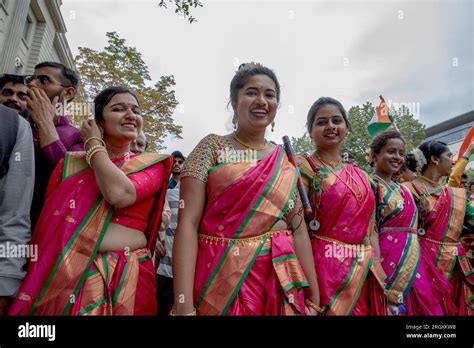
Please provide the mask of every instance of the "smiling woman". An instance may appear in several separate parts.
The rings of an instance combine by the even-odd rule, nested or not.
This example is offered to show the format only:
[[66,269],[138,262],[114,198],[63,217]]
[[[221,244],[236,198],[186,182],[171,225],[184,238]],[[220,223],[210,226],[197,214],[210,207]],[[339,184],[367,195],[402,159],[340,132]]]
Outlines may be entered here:
[[51,177],[46,194],[46,203],[31,242],[38,245],[39,257],[38,262],[31,263],[28,274],[10,310],[9,314],[62,315],[155,315],[157,308],[151,252],[155,247],[158,228],[160,226],[168,178],[171,170],[171,160],[169,156],[150,153],[139,155],[129,154],[130,142],[136,139],[142,125],[137,98],[131,91],[117,86],[103,90],[95,99],[95,120],[85,121],[80,131],[85,142],[86,152],[67,152],[65,159],[60,161]]
[[[272,70],[258,64],[242,65],[235,75],[230,86],[230,98],[234,113],[235,132],[224,136],[210,134],[199,143],[187,159],[181,178],[181,198],[186,204],[180,212],[173,253],[173,266],[175,297],[174,313],[180,315],[265,315],[317,314],[319,299],[317,283],[308,235],[303,221],[301,201],[295,192],[297,173],[296,169],[289,161],[282,147],[268,142],[265,138],[266,128],[274,121],[280,96],[279,82]],[[230,155],[247,150],[258,155],[245,158]]]
[[[340,157],[341,145],[351,128],[344,108],[340,102],[332,98],[322,97],[313,104],[308,113],[307,122],[308,131],[316,148],[312,154],[300,159],[303,178],[312,206],[314,214],[309,225],[312,235],[311,243],[318,280],[320,285],[321,301],[327,315],[382,315],[386,313],[383,303],[383,271],[374,256],[378,255],[378,242],[373,240],[374,226],[375,200],[372,181],[366,173],[354,166],[343,164]],[[345,253],[341,255],[328,255],[324,252],[335,245],[346,249],[363,251],[359,253]]]

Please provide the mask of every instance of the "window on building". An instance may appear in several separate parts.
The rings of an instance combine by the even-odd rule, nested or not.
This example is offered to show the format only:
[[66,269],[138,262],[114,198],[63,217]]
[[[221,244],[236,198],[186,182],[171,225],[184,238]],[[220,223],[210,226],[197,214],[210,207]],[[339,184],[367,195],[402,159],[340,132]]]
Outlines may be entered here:
[[23,39],[28,42],[28,40],[32,25],[32,20],[30,16],[28,15],[26,19],[23,31]]

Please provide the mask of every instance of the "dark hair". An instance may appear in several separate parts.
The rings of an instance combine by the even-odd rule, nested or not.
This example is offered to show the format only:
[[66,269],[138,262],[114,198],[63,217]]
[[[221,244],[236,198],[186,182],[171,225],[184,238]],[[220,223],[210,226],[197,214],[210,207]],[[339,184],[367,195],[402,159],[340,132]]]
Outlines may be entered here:
[[400,133],[396,131],[386,131],[377,135],[369,146],[373,153],[378,154],[379,154],[381,150],[386,144],[390,139],[400,139],[405,145],[405,141],[404,139]]
[[470,187],[474,185],[474,180],[471,180],[469,183],[468,187],[470,188],[472,188]]
[[270,69],[262,65],[255,63],[245,63],[240,65],[238,70],[235,74],[231,82],[230,87],[230,102],[232,105],[236,103],[238,98],[238,92],[248,81],[252,77],[256,75],[265,75],[272,79],[275,84],[276,88],[276,94],[277,102],[281,101],[280,100],[280,86],[277,78],[274,72]]
[[174,159],[175,157],[182,158],[184,161],[185,159],[185,158],[183,154],[179,151],[173,151],[171,155]]
[[351,127],[348,118],[347,114],[342,104],[337,100],[333,98],[329,97],[321,97],[316,101],[314,102],[309,111],[307,117],[307,128],[309,135],[311,132],[312,126],[317,113],[320,108],[328,104],[334,105],[338,108],[342,115],[348,129],[351,130]]
[[18,84],[22,84],[26,85],[25,81],[24,80],[25,77],[22,75],[8,74],[4,74],[0,76],[0,89],[4,89],[3,88],[5,84],[10,82],[11,83],[14,85],[20,83]]
[[[417,148],[422,152],[427,164],[420,169],[422,173],[430,163],[432,155],[439,159],[441,155],[449,149],[446,143],[438,141],[427,141],[423,143]],[[407,166],[411,171],[416,172],[417,164],[417,160],[415,156],[411,156],[409,163],[407,160]]]
[[462,179],[466,179],[467,181],[468,177],[467,174],[463,173],[461,176]]
[[132,91],[127,88],[123,87],[110,87],[101,91],[94,99],[94,114],[96,122],[103,122],[104,120],[103,115],[103,111],[105,107],[115,95],[120,94],[129,94],[133,96],[138,102],[138,98]]
[[60,70],[63,77],[63,82],[68,83],[69,83],[71,87],[75,88],[77,91],[79,81],[79,77],[77,73],[63,64],[56,62],[47,61],[45,62],[40,63],[34,67],[37,69],[44,67],[51,67],[56,68]]

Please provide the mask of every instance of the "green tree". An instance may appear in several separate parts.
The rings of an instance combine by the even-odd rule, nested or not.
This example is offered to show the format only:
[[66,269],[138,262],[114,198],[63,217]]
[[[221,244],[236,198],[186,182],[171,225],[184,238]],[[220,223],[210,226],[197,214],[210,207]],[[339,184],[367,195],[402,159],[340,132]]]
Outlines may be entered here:
[[[185,18],[187,18],[190,23],[197,21],[194,17],[190,16],[190,9],[194,7],[194,8],[201,7],[203,6],[201,2],[198,0],[168,0],[168,3],[174,3],[175,7],[175,13],[181,15]],[[167,8],[166,1],[164,0],[159,1],[159,6],[162,7]]]
[[[368,124],[375,112],[375,108],[369,101],[361,106],[357,105],[350,108],[348,112],[348,117],[352,129],[350,135],[343,143],[342,151],[343,158],[352,155],[355,159],[357,165],[368,172],[372,171],[365,159],[364,155],[372,140],[367,131]],[[390,110],[391,114],[395,116],[397,125],[406,142],[406,152],[410,151],[424,140],[425,136],[424,126],[412,115],[407,107],[403,106],[401,108]],[[292,137],[292,144],[296,153],[301,154],[314,151],[314,148],[309,137],[306,132],[302,137],[298,138]],[[392,124],[388,130],[395,129]]]
[[[174,124],[172,116],[174,110],[178,104],[173,87],[175,83],[173,75],[163,76],[151,87],[151,78],[148,68],[141,55],[134,47],[128,47],[125,40],[119,37],[116,32],[107,32],[108,46],[101,51],[97,51],[84,47],[79,47],[79,53],[75,59],[76,65],[80,75],[84,99],[90,101],[103,89],[113,86],[124,86],[135,92],[139,99],[144,119],[144,131],[148,139],[150,151],[157,151],[163,149],[162,144],[166,135],[171,135],[181,139],[182,127]],[[74,123],[79,124],[82,120],[73,119]]]
[[312,153],[314,150],[314,146],[312,145],[310,137],[309,137],[307,132],[305,132],[303,136],[298,138],[294,137],[291,137],[291,143],[295,153],[302,156],[306,153]]

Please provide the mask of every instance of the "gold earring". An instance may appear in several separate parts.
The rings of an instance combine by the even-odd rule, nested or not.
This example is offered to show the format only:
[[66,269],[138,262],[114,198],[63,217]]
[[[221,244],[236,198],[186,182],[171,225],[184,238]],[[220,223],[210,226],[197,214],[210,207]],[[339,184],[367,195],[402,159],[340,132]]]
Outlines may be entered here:
[[274,132],[275,122],[273,121],[271,125],[272,125],[271,131]]

